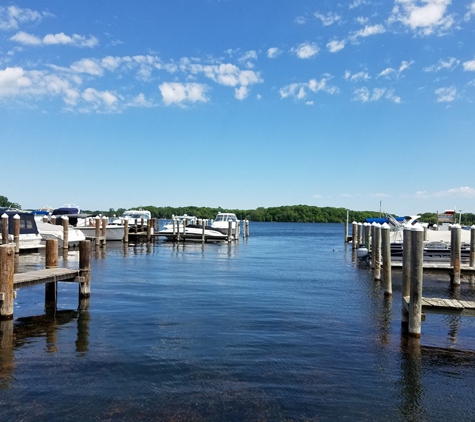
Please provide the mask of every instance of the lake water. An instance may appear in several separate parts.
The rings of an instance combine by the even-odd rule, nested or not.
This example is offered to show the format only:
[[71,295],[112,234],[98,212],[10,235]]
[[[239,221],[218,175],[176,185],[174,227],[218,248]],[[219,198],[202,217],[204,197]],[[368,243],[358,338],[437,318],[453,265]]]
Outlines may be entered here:
[[[344,224],[251,223],[251,237],[233,244],[176,244],[160,241],[153,245],[128,246],[109,243],[105,250],[93,251],[91,298],[78,309],[77,284],[58,283],[58,311],[45,314],[43,285],[19,290],[15,305],[15,320],[1,324],[3,335],[0,339],[0,421],[333,421],[404,421],[475,420],[475,318],[429,314],[423,323],[420,344],[401,336],[401,275],[393,272],[393,298],[384,298],[380,283],[374,281],[371,270],[357,266],[350,245],[344,245]],[[424,295],[448,297],[453,294],[447,276],[425,275]],[[20,270],[42,267],[41,253],[20,257]],[[464,281],[459,293],[463,299],[475,300],[475,284]],[[78,254],[71,250],[59,264],[77,268]],[[7,334],[13,324],[13,337]]]

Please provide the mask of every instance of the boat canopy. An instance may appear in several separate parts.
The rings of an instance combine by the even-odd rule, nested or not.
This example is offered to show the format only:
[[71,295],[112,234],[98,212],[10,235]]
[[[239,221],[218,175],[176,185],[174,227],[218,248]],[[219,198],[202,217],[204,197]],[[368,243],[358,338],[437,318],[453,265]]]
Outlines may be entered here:
[[[8,232],[10,235],[14,235],[14,216],[19,214],[20,218],[20,234],[38,234],[38,231],[35,219],[33,214],[23,212],[19,211],[6,211],[1,215],[6,214],[8,215]],[[4,229],[3,228],[3,219],[0,218],[0,230]]]

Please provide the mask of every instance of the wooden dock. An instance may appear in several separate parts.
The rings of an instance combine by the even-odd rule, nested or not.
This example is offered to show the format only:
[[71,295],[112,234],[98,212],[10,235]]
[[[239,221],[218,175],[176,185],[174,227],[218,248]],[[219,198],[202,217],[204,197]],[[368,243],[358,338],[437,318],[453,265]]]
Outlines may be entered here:
[[[475,316],[475,301],[467,301],[443,298],[436,298],[422,297],[421,299],[422,313],[445,314],[452,314],[462,316]],[[409,312],[410,297],[406,295],[403,299],[403,305],[406,311]]]
[[14,301],[17,289],[43,284],[45,285],[45,308],[50,309],[56,309],[57,297],[57,282],[74,282],[78,283],[79,289],[79,301],[90,296],[90,270],[91,242],[87,240],[80,242],[79,259],[79,269],[58,268],[58,243],[57,239],[48,239],[46,242],[45,269],[31,271],[24,273],[14,273],[14,268],[15,246],[11,244],[0,245],[0,320],[9,320],[13,319]]

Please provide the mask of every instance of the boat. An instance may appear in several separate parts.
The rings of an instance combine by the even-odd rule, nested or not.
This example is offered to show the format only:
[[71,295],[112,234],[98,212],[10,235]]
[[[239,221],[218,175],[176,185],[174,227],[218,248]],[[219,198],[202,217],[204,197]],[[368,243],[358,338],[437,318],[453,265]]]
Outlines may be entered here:
[[124,225],[125,220],[129,222],[129,226],[138,225],[142,224],[142,219],[144,225],[147,225],[147,221],[151,219],[151,212],[147,210],[143,210],[139,209],[139,210],[132,209],[124,212],[120,217],[113,220],[110,224],[117,225]]
[[42,243],[42,238],[39,232],[35,218],[33,214],[20,210],[5,210],[1,212],[0,225],[0,229],[3,230],[4,214],[8,217],[8,243],[14,243],[14,222],[15,218],[20,218],[19,248],[21,252],[26,250],[31,251],[44,247]]
[[61,207],[54,209],[51,215],[51,217],[56,219],[56,224],[62,225],[60,217],[66,216],[69,220],[69,224],[72,226],[75,226],[79,224],[86,224],[85,221],[93,215],[91,214],[87,214],[83,212],[80,208],[75,205],[66,204]]
[[[42,243],[46,245],[46,240],[50,239],[54,239],[58,240],[58,246],[63,247],[64,230],[62,225],[54,225],[49,222],[45,222],[36,220],[36,223],[39,233],[43,240]],[[86,240],[84,233],[80,230],[70,225],[69,224],[68,231],[68,247],[72,247],[79,246],[80,241]]]
[[235,213],[229,213],[219,212],[211,225],[211,229],[212,228],[219,231],[224,234],[228,235],[229,225],[231,221],[232,232],[236,236],[236,231],[239,225],[239,221]]
[[[102,218],[89,217],[89,218],[79,222],[76,227],[79,230],[88,238],[93,238],[96,234],[96,228],[95,226],[98,222],[100,229],[100,236],[102,236]],[[124,237],[124,226],[122,225],[107,223],[106,226],[106,241],[122,241]]]
[[226,234],[208,225],[204,226],[198,223],[197,217],[185,214],[181,216],[172,216],[172,221],[164,225],[163,229],[159,231],[158,235],[163,236],[168,240],[176,240],[180,237],[182,240],[199,241],[203,241],[203,234],[206,241],[223,241],[227,239],[227,232]]

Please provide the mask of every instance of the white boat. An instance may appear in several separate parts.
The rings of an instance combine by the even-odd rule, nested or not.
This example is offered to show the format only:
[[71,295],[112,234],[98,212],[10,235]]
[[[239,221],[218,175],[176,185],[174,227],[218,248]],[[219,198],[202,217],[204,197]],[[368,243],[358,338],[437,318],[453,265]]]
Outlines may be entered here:
[[[95,225],[97,221],[100,228],[100,236],[102,236],[102,219],[92,218],[90,217],[76,226],[86,237],[95,237],[96,231]],[[124,226],[115,224],[106,224],[106,241],[122,241],[124,237]]]
[[[64,231],[62,225],[54,225],[49,222],[45,222],[36,220],[36,224],[39,232],[43,240],[44,245],[48,239],[57,239],[59,248],[63,246]],[[79,242],[86,239],[84,233],[80,230],[72,226],[68,226],[68,247],[79,246]]]
[[120,217],[113,220],[111,224],[116,225],[124,225],[124,221],[128,221],[130,226],[137,224],[142,224],[142,219],[145,226],[146,226],[149,219],[151,219],[151,215],[150,211],[144,210],[138,209],[140,210],[135,210],[131,209],[133,210],[128,210],[123,213]]
[[211,228],[215,229],[226,235],[228,234],[229,226],[229,222],[231,222],[232,228],[232,232],[235,236],[236,232],[236,228],[239,226],[239,221],[234,213],[227,213],[219,212],[214,220],[211,225]]
[[8,243],[14,243],[14,220],[19,218],[20,222],[19,247],[20,251],[29,250],[35,250],[44,247],[42,244],[42,238],[40,234],[33,214],[19,210],[7,210],[1,212],[2,218],[0,218],[0,231],[3,230],[3,215],[8,217]]
[[168,240],[176,240],[180,237],[182,240],[203,241],[203,234],[205,237],[205,241],[223,241],[227,239],[227,235],[218,230],[206,224],[203,230],[203,224],[200,224],[196,216],[190,216],[185,214],[180,216],[172,215],[172,221],[165,224],[158,234],[165,237]]

